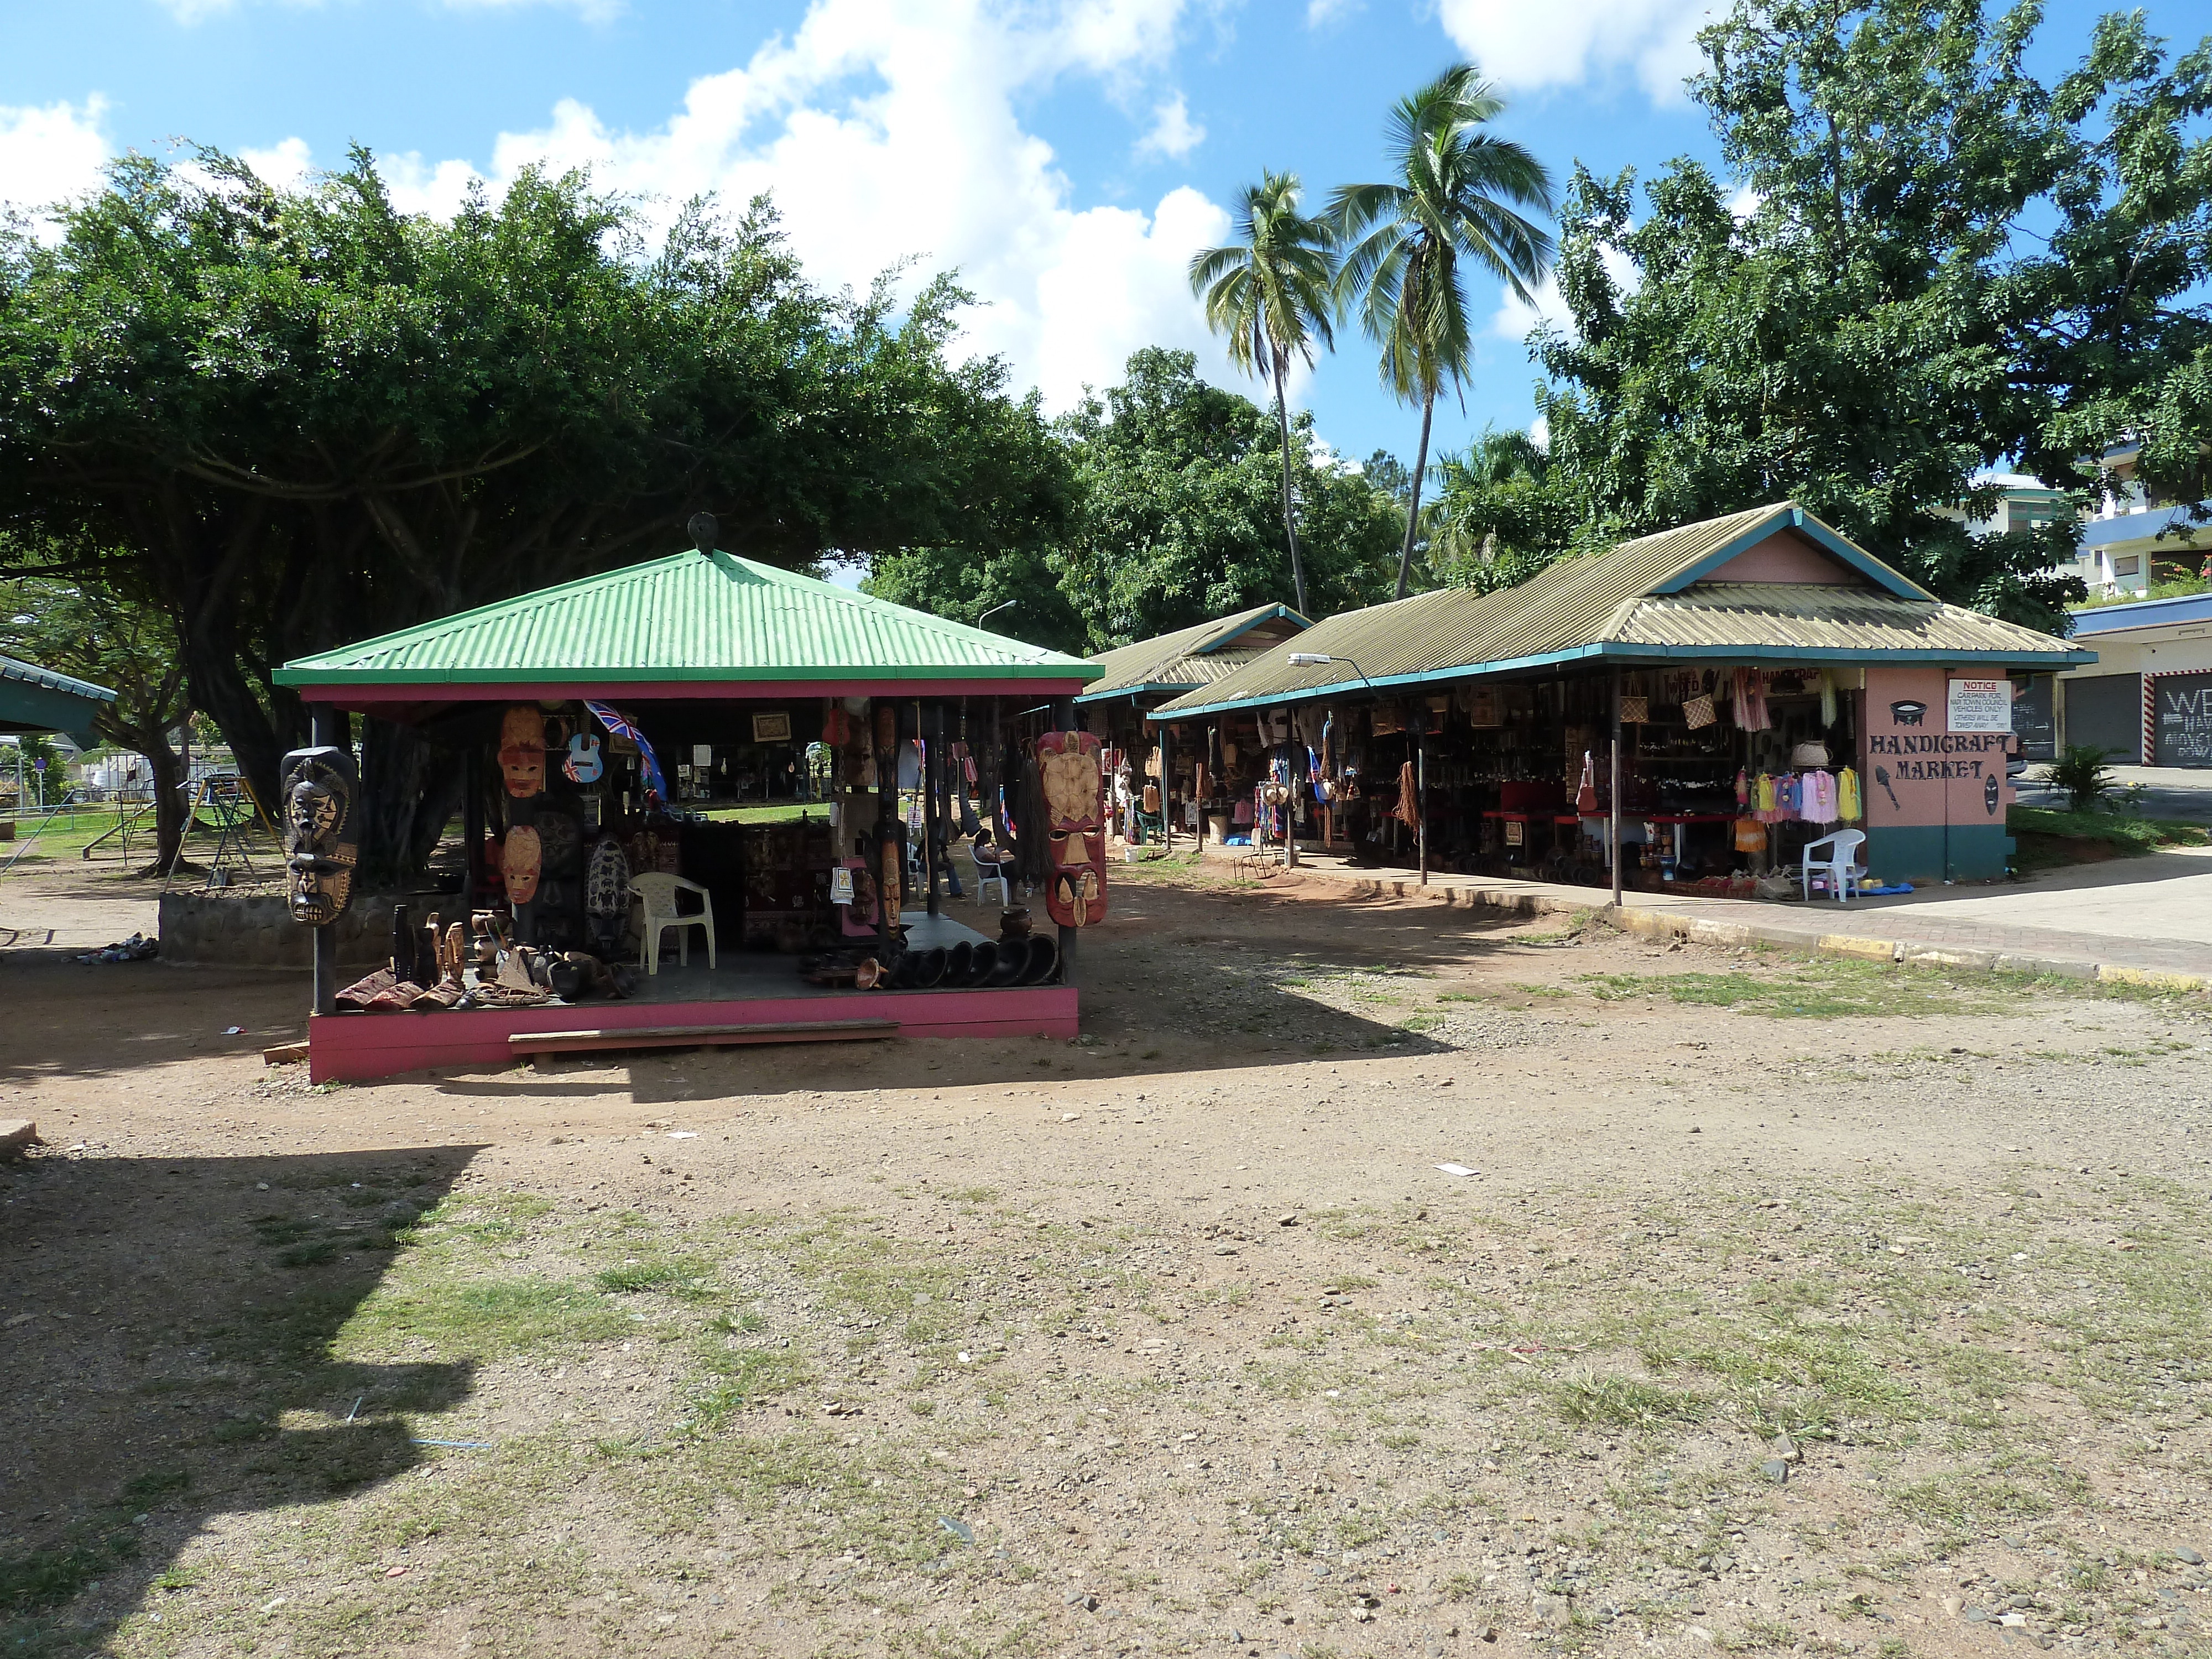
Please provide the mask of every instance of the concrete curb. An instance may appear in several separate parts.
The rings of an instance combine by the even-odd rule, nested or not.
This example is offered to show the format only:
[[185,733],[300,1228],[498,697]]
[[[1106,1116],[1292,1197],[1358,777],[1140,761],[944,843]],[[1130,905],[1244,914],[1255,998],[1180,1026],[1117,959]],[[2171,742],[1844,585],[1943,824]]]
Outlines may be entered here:
[[1449,907],[1493,910],[1512,915],[1571,915],[1589,916],[1626,933],[1737,949],[1758,947],[1920,968],[1963,969],[2063,978],[2172,994],[2203,994],[2212,990],[2212,977],[2072,957],[1937,945],[1843,933],[1813,934],[1753,920],[1736,923],[1612,905],[1609,896],[1583,901],[1548,894],[1481,888],[1422,886],[1416,878],[1349,875],[1303,863],[1294,873],[1310,876],[1359,898],[1376,900],[1420,898]]

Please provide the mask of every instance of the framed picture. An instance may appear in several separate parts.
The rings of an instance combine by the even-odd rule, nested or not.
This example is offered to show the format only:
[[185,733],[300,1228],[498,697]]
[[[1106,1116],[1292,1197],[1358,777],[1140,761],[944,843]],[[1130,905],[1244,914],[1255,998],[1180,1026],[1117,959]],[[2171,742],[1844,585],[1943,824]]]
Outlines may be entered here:
[[753,740],[757,743],[787,743],[791,738],[790,715],[787,711],[769,714],[756,714],[751,717]]

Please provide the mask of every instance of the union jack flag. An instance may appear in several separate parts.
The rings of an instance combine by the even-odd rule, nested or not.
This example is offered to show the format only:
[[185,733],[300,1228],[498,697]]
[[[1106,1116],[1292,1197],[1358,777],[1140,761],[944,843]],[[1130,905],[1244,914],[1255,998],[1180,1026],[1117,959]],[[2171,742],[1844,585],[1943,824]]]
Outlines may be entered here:
[[586,699],[586,706],[611,735],[628,739],[636,744],[643,763],[647,787],[653,793],[665,799],[666,792],[665,780],[653,747],[641,729],[611,704]]

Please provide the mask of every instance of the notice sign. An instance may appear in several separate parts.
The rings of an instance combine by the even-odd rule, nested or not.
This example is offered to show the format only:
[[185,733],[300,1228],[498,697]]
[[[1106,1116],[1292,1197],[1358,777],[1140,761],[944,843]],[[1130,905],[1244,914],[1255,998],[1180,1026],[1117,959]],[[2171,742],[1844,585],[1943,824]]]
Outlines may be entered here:
[[2158,766],[2212,768],[2212,672],[2157,676],[2151,683],[2154,695],[2154,758]]
[[1953,732],[2009,733],[2012,730],[2012,690],[2008,678],[1952,678],[1948,683],[1948,729]]

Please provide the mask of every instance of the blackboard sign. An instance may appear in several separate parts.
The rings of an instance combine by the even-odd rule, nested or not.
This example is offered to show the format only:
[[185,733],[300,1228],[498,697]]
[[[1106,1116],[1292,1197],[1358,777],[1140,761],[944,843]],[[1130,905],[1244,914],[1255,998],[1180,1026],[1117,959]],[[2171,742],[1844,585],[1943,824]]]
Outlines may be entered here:
[[2020,757],[2026,761],[2047,762],[2057,758],[2053,688],[2054,676],[2048,674],[2022,674],[2012,676],[2012,729],[2017,738]]
[[2212,672],[2161,675],[2154,679],[2154,759],[2156,765],[2203,769],[2212,768]]

